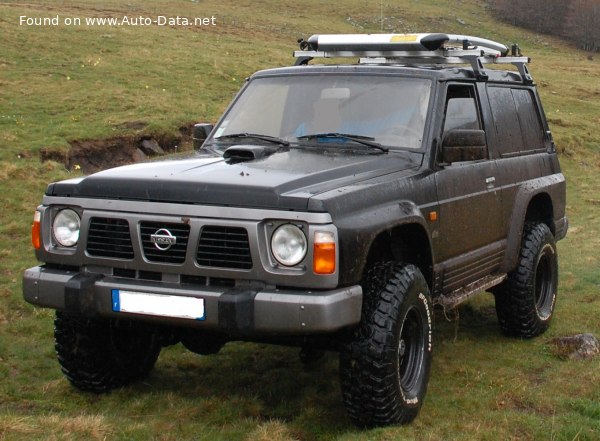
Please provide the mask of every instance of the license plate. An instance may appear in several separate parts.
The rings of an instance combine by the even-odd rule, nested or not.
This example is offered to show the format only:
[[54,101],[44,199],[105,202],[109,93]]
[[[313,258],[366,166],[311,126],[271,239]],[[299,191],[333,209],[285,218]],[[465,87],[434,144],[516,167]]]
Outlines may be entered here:
[[196,320],[204,320],[205,316],[204,299],[192,297],[164,295],[150,293],[136,292],[114,289],[112,292],[112,309],[116,312],[120,312],[165,317],[169,317]]

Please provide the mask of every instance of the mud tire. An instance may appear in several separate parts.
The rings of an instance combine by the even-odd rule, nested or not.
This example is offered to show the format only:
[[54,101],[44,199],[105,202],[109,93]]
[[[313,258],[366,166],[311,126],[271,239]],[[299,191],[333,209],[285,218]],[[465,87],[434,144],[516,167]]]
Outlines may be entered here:
[[350,341],[342,347],[340,355],[340,374],[343,399],[350,418],[356,425],[363,427],[410,423],[418,414],[426,392],[432,356],[432,306],[428,286],[422,274],[415,266],[390,262],[376,264],[368,271],[363,284],[364,299],[361,323]]
[[55,348],[62,371],[70,382],[78,389],[99,393],[123,386],[146,377],[153,367],[161,350],[160,340],[152,326],[126,320],[94,319],[81,317],[57,311],[55,321]]
[[548,226],[542,223],[527,223],[525,226],[518,261],[518,266],[499,287],[494,290],[497,314],[500,326],[505,335],[523,338],[530,338],[540,335],[547,330],[554,311],[558,284],[558,263],[557,252],[554,238]]

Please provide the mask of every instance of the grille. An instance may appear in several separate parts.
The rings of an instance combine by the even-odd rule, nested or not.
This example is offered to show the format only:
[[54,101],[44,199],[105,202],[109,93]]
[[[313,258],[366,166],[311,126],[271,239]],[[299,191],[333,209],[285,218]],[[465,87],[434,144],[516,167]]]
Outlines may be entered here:
[[244,228],[215,226],[206,226],[202,229],[198,245],[197,256],[197,261],[199,265],[214,267],[240,269],[252,269],[252,260],[249,246],[248,233]]
[[125,259],[133,259],[134,254],[128,222],[124,219],[104,218],[95,217],[90,220],[87,243],[87,253],[92,256]]
[[[144,255],[148,261],[163,263],[180,264],[185,261],[187,246],[190,230],[189,225],[172,223],[148,222],[141,222],[140,229],[142,244]],[[166,229],[176,238],[176,242],[164,250],[158,249],[151,240],[151,235],[156,234],[167,234],[164,232],[157,232],[162,229]]]

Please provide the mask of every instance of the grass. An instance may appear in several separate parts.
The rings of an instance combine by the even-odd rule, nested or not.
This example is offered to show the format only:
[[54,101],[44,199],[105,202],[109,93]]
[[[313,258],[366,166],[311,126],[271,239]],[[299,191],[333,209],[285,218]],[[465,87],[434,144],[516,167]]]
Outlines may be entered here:
[[[554,356],[547,343],[552,337],[583,332],[600,333],[599,313],[600,267],[597,250],[600,246],[600,135],[597,129],[600,118],[600,55],[592,58],[559,40],[494,22],[482,0],[380,2],[348,0],[341,4],[310,0],[301,3],[264,0],[226,4],[214,1],[64,1],[58,2],[0,2],[0,189],[2,194],[0,260],[0,439],[62,439],[353,440],[593,440],[600,439],[600,361],[563,361]],[[569,236],[558,245],[561,258],[560,290],[555,319],[547,334],[530,342],[508,339],[499,334],[491,296],[480,296],[461,309],[459,322],[446,322],[441,314],[436,320],[434,360],[427,398],[418,419],[409,426],[367,430],[355,429],[345,415],[339,393],[336,354],[330,354],[315,367],[303,368],[294,349],[242,343],[228,344],[218,356],[200,357],[177,346],[164,349],[153,373],[143,382],[99,397],[73,390],[60,372],[53,350],[52,311],[33,308],[21,299],[21,271],[36,263],[28,241],[31,217],[48,182],[74,176],[59,163],[38,161],[38,151],[45,147],[68,150],[68,141],[131,134],[127,122],[144,121],[147,133],[169,133],[192,121],[215,121],[246,76],[261,68],[290,64],[296,38],[322,32],[385,32],[443,31],[479,35],[509,43],[517,40],[526,54],[534,58],[531,68],[541,92],[568,181]],[[19,16],[56,16],[66,17],[156,15],[217,16],[215,28],[177,27],[19,27]]]

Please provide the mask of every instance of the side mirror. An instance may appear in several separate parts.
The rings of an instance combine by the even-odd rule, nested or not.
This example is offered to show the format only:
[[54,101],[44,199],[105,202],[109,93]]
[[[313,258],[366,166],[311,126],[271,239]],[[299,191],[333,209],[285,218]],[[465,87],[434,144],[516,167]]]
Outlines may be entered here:
[[201,147],[204,142],[208,137],[212,131],[214,126],[208,123],[199,123],[194,125],[192,137],[193,141],[193,147],[196,151]]
[[445,163],[482,160],[487,158],[487,149],[485,133],[483,130],[463,129],[456,129],[445,132],[442,143],[442,161]]

